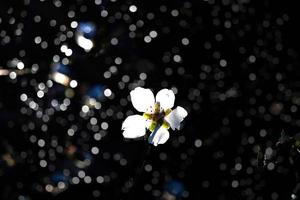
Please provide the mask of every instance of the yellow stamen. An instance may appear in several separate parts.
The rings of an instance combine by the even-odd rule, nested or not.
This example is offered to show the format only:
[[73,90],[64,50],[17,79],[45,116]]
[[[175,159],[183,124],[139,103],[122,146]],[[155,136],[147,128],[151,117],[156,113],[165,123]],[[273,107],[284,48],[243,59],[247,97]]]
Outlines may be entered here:
[[147,113],[144,113],[143,116],[146,120],[147,118],[147,120],[152,118],[152,115]]
[[156,102],[154,106],[154,112],[155,114],[159,114],[160,112],[160,103],[158,102]]
[[152,133],[154,131],[157,125],[157,122],[156,121],[152,121],[151,126],[150,124],[149,129]]
[[165,112],[165,116],[166,116],[172,112],[173,111],[169,108],[170,109],[167,109],[163,112]]
[[162,124],[162,127],[167,129],[171,128],[170,127],[169,123],[164,120]]
[[154,113],[144,113],[143,116],[146,120],[151,120],[151,123],[148,129],[152,132],[158,127],[156,126],[160,126],[164,128],[169,129],[170,127],[169,123],[162,119],[173,111],[171,109],[167,109],[162,112],[160,112],[160,103],[158,102],[156,102],[154,106]]

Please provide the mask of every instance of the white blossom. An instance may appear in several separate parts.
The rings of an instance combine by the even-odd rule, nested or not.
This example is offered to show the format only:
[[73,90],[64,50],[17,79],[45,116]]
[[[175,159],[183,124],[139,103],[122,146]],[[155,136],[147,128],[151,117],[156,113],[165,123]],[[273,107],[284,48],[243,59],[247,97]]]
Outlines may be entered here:
[[159,144],[164,144],[168,140],[170,135],[168,129],[170,128],[173,130],[180,128],[180,124],[187,115],[187,111],[183,108],[179,106],[172,110],[175,100],[175,96],[172,90],[164,89],[160,90],[155,97],[151,90],[140,87],[138,87],[133,90],[130,93],[131,100],[133,105],[136,110],[143,113],[143,115],[134,115],[128,116],[122,124],[123,136],[130,139],[141,137],[145,135],[147,128],[151,133],[147,141],[155,146]]

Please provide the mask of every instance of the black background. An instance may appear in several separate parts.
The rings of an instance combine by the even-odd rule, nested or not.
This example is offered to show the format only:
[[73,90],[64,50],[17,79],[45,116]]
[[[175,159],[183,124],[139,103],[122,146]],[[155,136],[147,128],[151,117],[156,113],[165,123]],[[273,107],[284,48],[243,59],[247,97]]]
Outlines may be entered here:
[[[129,199],[125,185],[138,168],[141,160],[152,166],[152,172],[143,171],[139,176],[132,199],[159,199],[167,182],[171,180],[180,180],[186,189],[183,199],[289,199],[297,182],[296,173],[299,167],[288,162],[289,155],[285,154],[281,157],[284,161],[275,165],[274,169],[267,166],[261,167],[257,158],[269,147],[275,150],[277,141],[283,129],[290,137],[298,133],[300,124],[298,111],[300,95],[299,66],[299,48],[298,9],[295,1],[207,0],[183,1],[179,0],[141,1],[118,1],[114,2],[103,0],[101,5],[97,5],[92,1],[64,1],[61,7],[56,7],[53,1],[0,1],[0,69],[14,69],[8,66],[9,61],[16,58],[24,62],[26,68],[31,69],[33,64],[38,64],[39,68],[36,74],[31,73],[19,76],[13,80],[6,76],[0,76],[0,184],[0,199],[71,199],[75,198],[96,199]],[[189,113],[180,131],[171,132],[171,136],[167,143],[151,149],[150,154],[144,157],[143,152],[147,146],[142,140],[124,141],[120,127],[126,115],[137,113],[129,102],[125,105],[120,104],[121,99],[127,98],[132,87],[138,85],[152,89],[155,94],[162,88],[172,88],[177,90],[175,105],[183,106]],[[43,120],[37,118],[34,111],[23,114],[19,111],[23,108],[30,110],[26,104],[20,100],[20,95],[24,93],[38,102],[41,111],[51,107],[50,102],[54,99],[61,101],[66,97],[57,89],[53,89],[40,99],[36,96],[37,84],[48,80],[54,55],[64,56],[60,51],[61,44],[67,44],[73,51],[70,61],[71,77],[78,81],[78,87],[74,89],[75,94],[67,111],[56,111],[47,123],[48,131],[42,131]],[[71,170],[71,177],[78,175],[73,161],[63,153],[57,153],[56,159],[51,161],[46,157],[47,163],[55,166],[55,170],[40,167],[39,150],[50,151],[53,138],[57,139],[59,146],[65,149],[72,144],[77,147],[79,153],[89,151],[94,146],[99,147],[99,154],[93,156],[91,165],[83,170],[92,178],[92,183],[87,184],[82,181],[77,185],[69,184],[67,190],[56,195],[46,192],[45,187],[53,173],[67,169]],[[69,26],[72,21],[82,22],[91,21],[98,27],[94,41],[95,47],[89,52],[84,52],[76,43],[74,37],[68,38],[58,45],[54,45],[54,38],[69,31],[76,31]],[[102,108],[93,112],[89,117],[81,117],[80,113],[86,89],[95,84],[100,84],[112,90],[115,95],[111,98],[101,99]],[[96,117],[99,123],[108,122],[109,128],[104,132],[104,136],[99,142],[93,139],[94,132],[88,128],[90,117]],[[118,66],[118,72],[107,79],[102,76],[113,64],[115,57],[122,57],[122,63]],[[137,28],[135,38],[129,38],[129,24],[135,24],[139,20],[143,20],[144,25]],[[144,42],[144,38],[151,30],[156,30],[159,35],[149,43]],[[46,145],[42,148],[29,140],[32,135],[45,140]],[[48,43],[48,47],[44,49],[33,41],[36,36],[40,36]],[[80,128],[73,138],[67,135],[67,130],[74,124]],[[10,154],[17,164],[8,166],[2,155]],[[125,89],[120,89],[119,83],[124,75],[129,75],[130,79],[129,83],[125,83]],[[130,17],[129,21],[114,18],[117,12]],[[133,4],[139,9],[134,13],[128,12],[128,7]],[[139,81],[139,73],[147,73],[147,78],[144,82]],[[23,26],[21,35],[14,35],[19,23]],[[180,63],[173,61],[173,56],[179,54],[183,59]],[[98,176],[106,177],[104,183],[100,184],[95,181]],[[111,45],[110,40],[116,36],[119,41],[118,45]],[[101,17],[100,12],[104,9],[108,11],[108,18]],[[123,167],[117,158],[120,156],[128,162]],[[182,45],[181,38],[189,38],[189,45]],[[48,24],[53,18],[58,23],[53,28]],[[176,18],[170,14],[175,9],[180,12]],[[69,10],[76,10],[73,18],[68,17]],[[103,116],[110,109],[114,111],[112,116]],[[37,14],[42,20],[38,23],[33,20]],[[223,58],[228,64],[224,67],[219,64]],[[3,42],[6,35],[10,37],[10,43]],[[168,9],[165,13],[160,10],[162,4]],[[249,62],[249,56],[255,56],[255,62]],[[60,30],[61,24],[67,27],[65,32]],[[149,191],[144,190],[146,184],[152,186]],[[172,69],[172,75],[166,75],[166,70]],[[225,22],[231,22],[231,27],[224,27]],[[243,166],[239,171],[235,169],[236,164]],[[154,13],[154,18],[149,20],[149,13]],[[34,123],[34,128],[27,128],[29,123]],[[123,113],[123,117],[118,118],[116,113]],[[229,97],[230,91],[234,91],[234,95]],[[26,153],[26,158],[19,155]],[[10,23],[13,17],[16,22]],[[169,59],[163,59],[166,54]]]

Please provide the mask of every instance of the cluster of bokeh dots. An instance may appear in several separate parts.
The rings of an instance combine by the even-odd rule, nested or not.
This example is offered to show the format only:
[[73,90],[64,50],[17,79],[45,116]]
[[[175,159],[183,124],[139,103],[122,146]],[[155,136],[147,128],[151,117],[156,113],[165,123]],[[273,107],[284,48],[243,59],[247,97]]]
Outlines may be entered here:
[[[248,0],[201,0],[142,2],[137,1],[99,0],[85,2],[80,0],[66,2],[59,0],[24,1],[0,2],[0,130],[1,134],[0,153],[0,197],[4,199],[54,199],[60,195],[69,198],[78,195],[77,187],[90,199],[119,199],[129,194],[133,188],[131,179],[143,158],[145,162],[136,195],[142,195],[147,199],[208,199],[289,199],[295,184],[293,166],[272,158],[278,152],[276,143],[283,128],[294,135],[300,125],[297,113],[300,102],[299,84],[296,78],[298,58],[291,39],[285,39],[292,25],[291,18],[287,10],[277,8],[268,0],[258,3]],[[176,96],[176,104],[187,108],[189,115],[181,130],[174,133],[166,144],[152,149],[151,154],[144,158],[140,150],[146,148],[143,140],[127,141],[122,138],[120,127],[126,117],[135,113],[131,104],[129,92],[137,86],[152,88],[155,93],[162,88],[171,88]],[[292,180],[281,189],[280,182]],[[289,160],[281,155],[278,160]],[[261,156],[264,163],[260,167]]]

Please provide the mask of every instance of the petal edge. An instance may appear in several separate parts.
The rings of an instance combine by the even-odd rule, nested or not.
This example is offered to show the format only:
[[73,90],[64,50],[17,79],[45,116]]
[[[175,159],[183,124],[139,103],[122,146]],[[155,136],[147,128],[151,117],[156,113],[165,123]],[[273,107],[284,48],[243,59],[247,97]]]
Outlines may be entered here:
[[175,99],[175,95],[173,91],[168,89],[163,89],[159,91],[156,96],[156,102],[159,102],[161,107],[165,110],[168,109],[172,108],[174,105]]
[[175,109],[168,115],[164,117],[165,121],[167,121],[172,129],[173,130],[178,129],[179,131],[180,125],[180,124],[187,115],[188,114],[186,110],[183,107],[177,106],[176,109]]
[[157,146],[159,144],[163,144],[168,140],[170,135],[168,130],[162,127],[157,128],[155,131],[154,130],[151,134],[148,140],[148,142],[154,145],[155,146]]
[[150,89],[146,89],[141,87],[138,87],[136,88],[130,92],[131,101],[133,105],[133,106],[137,111],[142,112],[146,112],[147,110],[150,106],[154,106],[155,101],[154,96],[151,90]]
[[141,137],[145,135],[146,133],[146,122],[144,118],[142,116],[138,115],[130,115],[132,116],[128,116],[124,121],[121,128],[123,131],[123,136],[126,138],[132,138],[130,139]]

